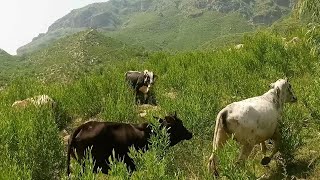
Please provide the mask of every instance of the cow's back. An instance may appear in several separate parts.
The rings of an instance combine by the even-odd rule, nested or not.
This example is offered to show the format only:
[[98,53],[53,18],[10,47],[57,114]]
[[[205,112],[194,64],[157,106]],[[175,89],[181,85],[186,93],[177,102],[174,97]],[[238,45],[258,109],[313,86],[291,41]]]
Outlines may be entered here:
[[106,122],[90,121],[83,125],[80,131],[75,135],[74,144],[73,142],[75,148],[82,147],[82,148],[87,147],[93,146],[93,151],[98,151],[102,150],[108,154],[113,149],[119,150],[123,152],[123,151],[127,151],[129,146],[134,145],[138,147],[145,146],[147,143],[147,139],[141,138],[145,134],[130,124],[122,123],[110,122]]
[[96,138],[105,133],[103,133],[107,127],[108,125],[108,123],[104,122],[92,121],[90,121],[84,124],[80,127],[81,129],[79,133],[75,136],[75,140],[78,141],[85,141]]
[[143,74],[141,72],[137,71],[127,71],[125,75],[126,81],[130,82],[132,85],[136,85],[138,83],[139,79],[143,79]]

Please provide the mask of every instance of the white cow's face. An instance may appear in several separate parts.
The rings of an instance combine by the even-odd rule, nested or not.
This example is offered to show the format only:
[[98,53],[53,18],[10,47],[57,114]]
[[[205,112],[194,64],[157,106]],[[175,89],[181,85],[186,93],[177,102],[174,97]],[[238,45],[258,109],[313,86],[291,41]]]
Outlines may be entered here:
[[270,84],[271,88],[275,88],[276,89],[278,94],[279,94],[279,99],[280,97],[283,101],[284,102],[296,102],[297,100],[297,98],[294,93],[291,85],[287,79],[279,79],[274,83]]
[[150,85],[152,85],[154,82],[156,77],[155,76],[153,72],[151,71],[145,70],[144,73],[144,83]]

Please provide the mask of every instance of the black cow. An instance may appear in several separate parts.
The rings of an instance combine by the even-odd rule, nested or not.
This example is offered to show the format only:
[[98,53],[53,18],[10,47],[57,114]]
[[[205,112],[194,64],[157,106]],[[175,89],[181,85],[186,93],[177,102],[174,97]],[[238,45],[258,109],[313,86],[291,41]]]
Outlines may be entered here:
[[150,90],[152,85],[153,85],[157,77],[152,71],[145,70],[144,72],[134,71],[130,71],[126,72],[125,77],[125,78],[135,91],[135,100],[137,104],[151,104],[156,105],[155,99],[154,96]]
[[[108,158],[112,153],[113,148],[116,156],[122,158],[124,162],[130,170],[135,170],[135,166],[132,159],[128,155],[129,147],[133,146],[137,149],[143,149],[147,150],[150,143],[149,139],[153,132],[148,123],[136,124],[131,124],[112,122],[107,122],[89,121],[79,126],[74,132],[70,138],[69,141],[67,156],[67,174],[70,175],[70,155],[75,159],[75,152],[77,153],[78,161],[80,161],[85,155],[86,148],[92,147],[91,154],[95,163],[94,172],[96,172],[97,168],[100,167],[103,173],[107,174],[109,167],[107,163]],[[161,127],[166,127],[169,134],[170,146],[173,146],[183,140],[188,140],[192,138],[192,133],[190,132],[184,127],[182,122],[175,113],[174,115],[167,115],[164,119],[158,118]]]

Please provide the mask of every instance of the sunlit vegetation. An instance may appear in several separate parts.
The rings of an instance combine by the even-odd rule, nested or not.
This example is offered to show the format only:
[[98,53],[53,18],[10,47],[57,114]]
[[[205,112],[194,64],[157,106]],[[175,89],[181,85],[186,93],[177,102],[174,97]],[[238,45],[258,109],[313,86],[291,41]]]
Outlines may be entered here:
[[[316,21],[311,27],[304,21],[299,21],[291,17],[276,24],[269,29],[239,36],[235,43],[242,43],[244,47],[237,49],[232,43],[220,48],[209,45],[211,38],[200,49],[183,52],[147,52],[142,48],[132,47],[114,39],[106,37],[95,31],[84,31],[60,40],[47,48],[24,57],[13,57],[4,53],[1,56],[18,60],[24,60],[25,69],[18,77],[5,79],[6,85],[0,92],[0,177],[6,179],[69,179],[66,175],[66,145],[63,141],[62,131],[72,132],[76,126],[92,117],[96,117],[109,121],[137,123],[146,121],[154,123],[154,129],[157,135],[151,138],[152,147],[145,153],[132,149],[131,154],[137,166],[137,171],[129,173],[123,163],[109,158],[112,168],[107,175],[100,173],[92,174],[93,161],[88,152],[85,170],[73,159],[71,165],[73,179],[215,179],[207,170],[208,159],[212,151],[212,141],[216,115],[223,107],[232,102],[263,94],[269,89],[269,84],[280,78],[288,77],[298,98],[298,103],[285,105],[282,120],[278,123],[281,128],[282,142],[279,152],[268,168],[259,164],[263,156],[259,148],[255,148],[245,165],[235,164],[240,146],[233,140],[228,141],[227,145],[218,152],[221,177],[228,179],[257,179],[263,175],[268,179],[291,179],[295,178],[316,179],[320,176],[319,146],[320,114],[320,67],[318,47],[320,31]],[[138,117],[142,107],[135,105],[134,96],[124,79],[124,73],[129,70],[145,70],[152,70],[159,76],[154,89],[158,105],[148,110],[145,118]],[[195,135],[190,139],[168,149],[168,133],[163,129],[159,129],[152,116],[164,116],[174,110],[183,121],[184,125]],[[10,107],[13,102],[40,94],[47,94],[57,102],[59,108],[39,107],[30,106],[24,109]],[[47,72],[47,68],[56,69]],[[10,71],[16,71],[14,66]],[[273,145],[268,145],[269,151]],[[56,74],[49,75],[51,71]]]

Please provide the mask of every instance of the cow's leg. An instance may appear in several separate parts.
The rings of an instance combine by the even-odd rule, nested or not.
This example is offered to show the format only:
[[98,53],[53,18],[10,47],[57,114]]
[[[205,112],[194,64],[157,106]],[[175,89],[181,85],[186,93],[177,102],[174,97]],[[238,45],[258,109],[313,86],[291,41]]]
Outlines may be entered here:
[[136,170],[136,167],[132,158],[131,158],[127,155],[126,157],[125,155],[124,161],[127,166],[127,168],[128,172],[132,172]]
[[275,132],[275,133],[272,138],[274,142],[274,147],[272,152],[270,156],[270,158],[274,158],[272,157],[278,152],[281,141],[281,137],[278,127]]
[[81,173],[84,173],[85,171],[85,147],[81,146],[80,147],[77,143],[75,146],[74,144],[74,152],[72,154],[73,157],[77,160],[81,167]]
[[143,93],[143,99],[144,97],[143,101],[143,104],[149,104],[149,98],[147,97],[149,97],[148,93]]
[[154,91],[149,91],[148,94],[148,104],[150,104],[156,106],[157,104],[156,100],[155,93]]
[[268,157],[266,155],[266,146],[265,142],[261,142],[260,144],[262,153],[263,153],[263,160],[262,158],[261,162],[262,165],[266,165],[270,162],[268,162]]
[[154,96],[153,98],[154,94],[150,91],[148,91],[145,95],[145,104],[156,105],[154,101]]
[[80,154],[78,157],[78,160],[77,160],[79,163],[81,167],[81,173],[85,173],[86,168],[85,159],[82,155],[82,158]]
[[242,145],[239,157],[237,163],[244,163],[246,159],[247,159],[251,152],[254,146],[250,144],[246,143],[247,144]]
[[261,162],[262,165],[266,165],[269,164],[274,155],[278,152],[280,143],[281,141],[281,136],[278,128],[277,128],[273,136],[272,137],[272,138],[274,142],[274,147],[272,152],[270,156],[268,157],[264,157]]
[[266,148],[267,150],[265,142],[261,142],[263,143],[260,143],[262,154],[263,152],[264,158],[266,155]]
[[135,95],[135,101],[137,105],[143,104],[141,101],[141,96],[140,91],[137,91]]
[[209,171],[213,171],[213,172],[215,176],[219,176],[219,174],[217,168],[217,163],[218,159],[215,153],[218,149],[222,148],[223,146],[230,137],[230,135],[223,129],[225,128],[218,128],[217,130],[216,137],[214,137],[213,144],[213,152],[210,157],[209,159],[208,168]]
[[95,173],[99,172],[98,171],[98,169],[100,169],[102,173],[107,174],[108,174],[108,172],[110,168],[106,160],[102,158],[101,160],[95,162],[94,168],[93,171]]

